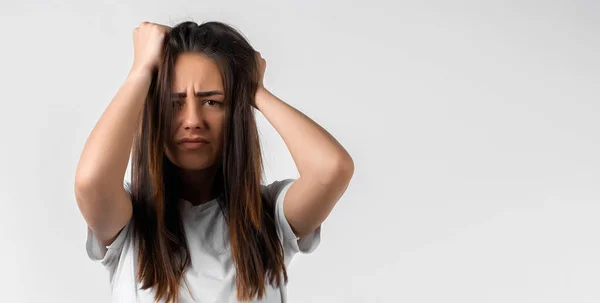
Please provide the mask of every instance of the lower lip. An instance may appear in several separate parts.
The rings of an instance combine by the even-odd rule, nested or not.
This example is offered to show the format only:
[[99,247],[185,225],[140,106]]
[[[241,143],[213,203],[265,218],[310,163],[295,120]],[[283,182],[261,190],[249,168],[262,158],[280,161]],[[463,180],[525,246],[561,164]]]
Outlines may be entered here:
[[198,149],[202,147],[207,145],[207,143],[205,142],[186,142],[179,144],[186,149],[191,150]]

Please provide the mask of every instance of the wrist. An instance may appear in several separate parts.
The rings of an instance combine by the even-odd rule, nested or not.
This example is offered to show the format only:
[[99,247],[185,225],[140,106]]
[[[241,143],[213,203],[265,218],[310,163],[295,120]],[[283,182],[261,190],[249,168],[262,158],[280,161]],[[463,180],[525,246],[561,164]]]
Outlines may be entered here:
[[139,66],[134,65],[130,70],[129,73],[130,75],[134,75],[151,76],[154,70],[154,68],[150,66],[143,65]]
[[257,109],[261,110],[260,109],[262,104],[268,97],[270,93],[269,91],[262,86],[259,86],[256,93],[255,101]]
[[127,76],[125,81],[128,82],[133,82],[139,85],[149,85],[152,80],[152,71],[148,69],[144,69],[132,68],[129,72]]

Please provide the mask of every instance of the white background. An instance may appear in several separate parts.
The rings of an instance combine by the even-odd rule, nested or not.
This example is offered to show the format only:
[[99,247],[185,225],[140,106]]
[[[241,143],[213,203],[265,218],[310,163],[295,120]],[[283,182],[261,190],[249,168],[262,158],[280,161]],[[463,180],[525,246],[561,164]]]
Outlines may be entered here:
[[[0,292],[3,302],[108,302],[108,275],[102,266],[89,260],[85,251],[86,225],[77,207],[73,191],[74,174],[85,140],[127,75],[133,59],[132,31],[143,20],[171,25],[190,19],[197,22],[215,20],[227,22],[242,31],[268,62],[265,84],[272,92],[319,123],[342,143],[355,160],[355,175],[347,191],[323,225],[321,246],[311,255],[297,255],[290,268],[289,299],[298,302],[600,302],[600,48],[600,1],[211,1],[3,1],[0,5],[0,101],[0,203]],[[283,141],[261,114],[257,114],[265,155],[267,181],[296,177],[298,173]]]

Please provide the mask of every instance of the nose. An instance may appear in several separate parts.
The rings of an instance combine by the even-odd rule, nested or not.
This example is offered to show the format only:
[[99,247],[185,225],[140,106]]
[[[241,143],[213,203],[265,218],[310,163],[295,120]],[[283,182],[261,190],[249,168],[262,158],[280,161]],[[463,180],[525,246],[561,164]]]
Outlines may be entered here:
[[185,107],[184,120],[184,126],[186,130],[193,129],[193,128],[198,129],[202,129],[204,122],[201,106],[196,106],[195,100],[188,100],[185,105],[190,105]]

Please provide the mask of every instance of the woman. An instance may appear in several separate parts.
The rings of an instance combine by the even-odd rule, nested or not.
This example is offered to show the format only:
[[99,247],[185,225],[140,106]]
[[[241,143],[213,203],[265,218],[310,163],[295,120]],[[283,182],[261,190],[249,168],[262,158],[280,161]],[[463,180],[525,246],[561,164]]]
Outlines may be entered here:
[[[86,249],[90,258],[101,263],[109,270],[113,302],[233,302],[250,300],[256,302],[286,302],[287,267],[296,252],[311,253],[320,242],[320,227],[347,187],[353,174],[353,161],[347,152],[332,136],[310,119],[269,92],[262,83],[266,62],[234,28],[219,22],[196,23],[184,22],[172,28],[144,21],[134,32],[134,63],[125,81],[89,136],[78,164],[75,181],[75,194],[78,206],[88,226]],[[300,174],[297,179],[286,179],[262,186],[263,168],[258,134],[253,109],[258,109],[276,129],[289,149]],[[131,183],[123,181],[131,150],[132,154]]]

